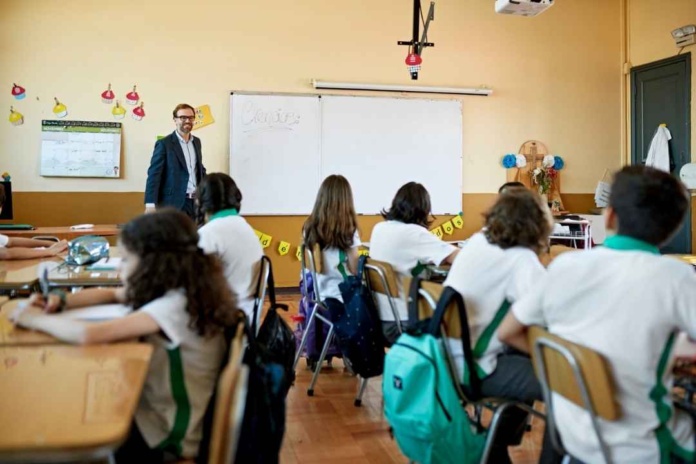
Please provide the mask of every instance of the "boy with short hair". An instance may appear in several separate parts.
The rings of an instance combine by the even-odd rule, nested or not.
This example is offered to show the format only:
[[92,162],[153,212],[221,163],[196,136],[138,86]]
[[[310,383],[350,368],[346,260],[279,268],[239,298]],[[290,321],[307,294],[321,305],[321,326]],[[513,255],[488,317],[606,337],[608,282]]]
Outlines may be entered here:
[[[0,260],[7,260],[30,259],[54,256],[59,253],[67,250],[67,242],[64,240],[56,243],[51,241],[22,238],[9,237],[0,233]],[[0,212],[5,201],[5,193],[4,186],[0,184]]]
[[[618,232],[604,242],[604,246],[582,253],[571,253],[560,256],[550,265],[546,277],[535,286],[535,291],[513,305],[498,331],[500,340],[525,351],[529,350],[526,338],[527,326],[544,325],[554,334],[597,351],[608,360],[614,375],[617,396],[622,412],[621,418],[610,422],[599,419],[601,434],[616,463],[694,461],[694,435],[692,419],[674,408],[670,396],[673,377],[668,364],[677,332],[684,329],[691,338],[696,338],[696,274],[690,266],[675,259],[660,256],[658,246],[667,242],[679,227],[689,206],[687,193],[682,184],[668,173],[642,166],[630,166],[616,172],[606,216],[607,228]],[[593,431],[589,415],[582,409],[558,395],[553,395],[555,417],[564,447],[574,457],[588,463],[602,461],[600,448]]]

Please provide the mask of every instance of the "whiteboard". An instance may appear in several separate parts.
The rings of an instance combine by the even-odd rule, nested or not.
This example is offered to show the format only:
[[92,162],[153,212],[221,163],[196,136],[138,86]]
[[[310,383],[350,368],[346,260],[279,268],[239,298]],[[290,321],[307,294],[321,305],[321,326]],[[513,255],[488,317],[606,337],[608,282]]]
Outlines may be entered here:
[[363,214],[378,214],[383,209],[388,209],[398,188],[407,182],[414,181],[423,184],[430,194],[433,214],[456,214],[461,211],[462,187],[462,121],[460,101],[357,97],[322,96],[322,172],[324,176],[335,173],[345,175],[353,190],[356,211]]
[[321,179],[321,147],[319,109],[319,99],[315,96],[297,96],[265,95],[263,99],[259,95],[232,94],[231,106],[230,176],[234,179],[243,194],[242,207],[243,214],[305,214],[311,210]]
[[42,134],[40,172],[41,176],[80,177],[99,177],[116,178],[120,177],[120,169],[121,135],[122,127],[121,123],[110,122],[70,121],[42,120]]
[[343,174],[351,183],[357,213],[362,214],[376,214],[390,206],[392,198],[400,186],[409,181],[420,182],[430,191],[433,214],[457,214],[461,209],[462,175],[462,128],[461,101],[445,100],[299,95],[233,94],[231,98],[230,174],[238,184],[243,194],[242,208],[245,214],[287,214],[304,215],[310,213],[321,181],[330,174]]

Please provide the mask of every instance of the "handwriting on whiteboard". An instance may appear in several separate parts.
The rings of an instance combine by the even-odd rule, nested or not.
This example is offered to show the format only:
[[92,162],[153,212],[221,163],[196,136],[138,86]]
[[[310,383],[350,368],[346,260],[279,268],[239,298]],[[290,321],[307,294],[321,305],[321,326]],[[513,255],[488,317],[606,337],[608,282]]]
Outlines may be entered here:
[[294,126],[300,125],[301,115],[296,112],[279,108],[271,110],[257,107],[253,101],[248,101],[244,103],[241,117],[244,132],[262,131],[269,130],[293,130]]

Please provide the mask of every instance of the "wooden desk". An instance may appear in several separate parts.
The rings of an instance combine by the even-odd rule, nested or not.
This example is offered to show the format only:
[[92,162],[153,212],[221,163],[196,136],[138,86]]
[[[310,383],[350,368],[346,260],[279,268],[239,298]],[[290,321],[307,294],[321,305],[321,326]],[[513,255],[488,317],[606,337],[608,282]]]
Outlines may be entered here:
[[147,344],[124,343],[120,344],[86,346],[0,347],[0,413],[4,430],[0,435],[0,461],[39,460],[73,460],[96,459],[108,456],[127,436],[146,376],[153,347]]
[[[48,274],[48,280],[51,287],[83,287],[106,286],[118,286],[122,284],[119,270],[89,270],[89,266],[70,266],[64,265],[51,270]],[[109,250],[109,258],[115,258],[120,257],[120,252],[118,247],[112,246]]]
[[[9,315],[16,309],[18,305],[28,299],[14,299],[4,304],[0,308],[0,353],[5,346],[31,345],[35,346],[38,345],[61,344],[61,341],[46,333],[30,330],[15,326],[9,319]],[[0,365],[0,372],[2,367]]]
[[19,290],[29,289],[38,281],[38,265],[42,262],[54,262],[58,265],[63,259],[59,257],[24,260],[0,261],[0,291]]
[[676,259],[696,267],[696,255],[682,254],[667,254],[666,256]]
[[31,238],[37,236],[53,236],[62,239],[70,240],[77,237],[87,235],[95,235],[107,237],[118,236],[120,231],[115,224],[109,225],[96,225],[90,229],[71,230],[70,226],[50,227],[41,227],[31,230],[0,230],[0,234],[6,235],[10,237],[16,237]]

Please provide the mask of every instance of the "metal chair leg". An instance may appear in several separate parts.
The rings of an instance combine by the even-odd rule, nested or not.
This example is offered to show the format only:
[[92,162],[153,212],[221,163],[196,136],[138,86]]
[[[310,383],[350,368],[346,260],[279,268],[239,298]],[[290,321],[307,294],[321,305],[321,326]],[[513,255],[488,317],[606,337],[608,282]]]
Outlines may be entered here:
[[313,314],[313,317],[315,313],[317,318],[318,318],[329,326],[328,334],[323,346],[318,363],[307,391],[308,396],[314,396],[314,387],[318,378],[322,365],[328,351],[328,349],[333,339],[334,331],[334,326],[332,322],[328,319],[319,314],[316,308]]
[[316,307],[315,307],[310,317],[305,326],[304,332],[301,339],[301,342],[296,354],[293,366],[293,370],[296,370],[297,365],[301,356],[306,345],[307,338],[312,321],[313,322],[316,312]]
[[362,398],[366,389],[368,381],[368,379],[366,378],[362,378],[360,379],[358,395],[354,401],[354,406],[359,407],[362,405]]

